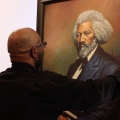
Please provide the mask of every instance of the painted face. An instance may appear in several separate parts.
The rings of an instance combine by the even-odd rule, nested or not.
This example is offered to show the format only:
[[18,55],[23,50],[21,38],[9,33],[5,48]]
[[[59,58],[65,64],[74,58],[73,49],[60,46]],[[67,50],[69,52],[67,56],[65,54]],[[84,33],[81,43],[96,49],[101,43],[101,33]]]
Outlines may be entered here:
[[83,46],[85,45],[81,43],[84,43],[85,42],[89,44],[90,45],[95,37],[95,34],[92,28],[92,24],[90,20],[89,22],[86,22],[78,25],[77,30],[77,41],[82,44],[80,45]]
[[96,42],[94,30],[92,28],[92,22],[91,21],[87,21],[89,22],[82,23],[78,25],[77,30],[76,39],[77,43],[77,47],[78,55],[82,58],[83,58],[87,57],[90,53],[96,46]]

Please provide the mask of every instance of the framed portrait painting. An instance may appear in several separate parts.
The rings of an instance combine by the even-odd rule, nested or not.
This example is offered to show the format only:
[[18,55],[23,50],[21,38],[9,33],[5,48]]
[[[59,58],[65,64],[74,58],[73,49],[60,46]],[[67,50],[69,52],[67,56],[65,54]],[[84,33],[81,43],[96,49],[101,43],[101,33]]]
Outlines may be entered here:
[[114,52],[119,58],[120,50],[120,23],[119,25],[120,17],[120,13],[119,15],[120,7],[120,1],[118,0],[113,1],[113,0],[85,0],[38,0],[37,21],[37,30],[43,40],[47,41],[47,45],[45,49],[44,48],[45,52],[43,66],[43,70],[50,70],[61,74],[66,75],[68,71],[70,65],[75,62],[75,61],[78,56],[76,48],[72,37],[73,31],[74,26],[79,15],[84,12],[86,11],[93,10],[97,11],[103,14],[103,15],[110,23],[113,28],[114,31],[111,38],[110,38],[109,42],[105,43],[106,44],[101,44],[101,46],[104,50],[106,52],[112,56]]

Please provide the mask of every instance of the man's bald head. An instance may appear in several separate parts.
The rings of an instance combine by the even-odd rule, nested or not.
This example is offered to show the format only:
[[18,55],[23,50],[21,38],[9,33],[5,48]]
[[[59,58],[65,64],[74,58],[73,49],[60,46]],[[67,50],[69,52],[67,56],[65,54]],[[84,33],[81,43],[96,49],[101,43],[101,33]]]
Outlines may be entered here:
[[11,33],[11,34],[8,39],[8,52],[11,54],[21,54],[31,49],[32,47],[41,42],[41,39],[38,33],[32,29],[30,28],[23,28],[18,30],[17,30]]
[[41,65],[43,61],[44,51],[43,47],[38,47],[35,45],[42,44],[41,39],[38,33],[32,29],[30,28],[23,28],[18,30],[17,30],[11,33],[8,39],[8,51],[10,54],[10,58],[12,63],[15,62],[22,62],[30,64],[34,67],[38,67],[41,66]]

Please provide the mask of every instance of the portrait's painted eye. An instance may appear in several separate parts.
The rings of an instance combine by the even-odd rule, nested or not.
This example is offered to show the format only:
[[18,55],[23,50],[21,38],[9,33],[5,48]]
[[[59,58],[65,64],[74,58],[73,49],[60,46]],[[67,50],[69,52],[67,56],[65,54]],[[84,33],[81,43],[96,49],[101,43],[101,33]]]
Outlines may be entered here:
[[84,33],[86,36],[90,34],[92,32],[89,30],[85,31]]
[[76,34],[77,39],[78,38],[82,35],[78,32],[77,34]]

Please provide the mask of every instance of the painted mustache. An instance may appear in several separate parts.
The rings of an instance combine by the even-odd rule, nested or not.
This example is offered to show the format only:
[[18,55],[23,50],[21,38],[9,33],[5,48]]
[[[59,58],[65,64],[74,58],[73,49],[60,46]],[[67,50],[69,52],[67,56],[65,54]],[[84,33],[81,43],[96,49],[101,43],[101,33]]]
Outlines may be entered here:
[[86,42],[81,42],[77,43],[77,48],[78,52],[82,47],[86,46],[84,47],[89,47],[89,44]]

